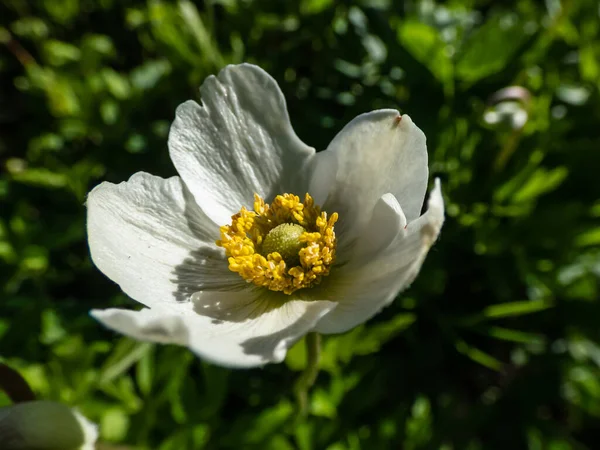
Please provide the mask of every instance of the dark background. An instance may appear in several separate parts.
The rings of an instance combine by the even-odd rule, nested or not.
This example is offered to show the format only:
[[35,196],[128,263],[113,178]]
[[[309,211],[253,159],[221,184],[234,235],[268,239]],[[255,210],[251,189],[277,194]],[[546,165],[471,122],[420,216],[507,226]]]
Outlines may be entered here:
[[[102,441],[149,449],[469,449],[596,449],[600,412],[600,307],[598,300],[600,268],[600,13],[597,1],[369,1],[355,2],[324,0],[280,1],[220,0],[201,2],[154,0],[4,0],[0,5],[0,359],[21,371],[38,396],[75,405],[102,428]],[[311,396],[311,416],[296,421],[291,387],[304,363],[303,346],[295,346],[285,363],[247,371],[230,371],[205,364],[185,349],[134,342],[108,332],[86,315],[90,308],[133,304],[91,264],[85,240],[85,193],[102,180],[118,182],[141,170],[164,176],[175,174],[165,145],[177,104],[197,96],[201,81],[227,63],[258,63],[281,84],[297,134],[307,143],[321,150],[354,115],[382,107],[394,107],[409,115],[427,134],[431,174],[442,179],[447,208],[446,225],[413,286],[376,318],[344,335],[325,338],[323,368]],[[528,89],[530,97],[487,102],[496,91],[514,84]]]

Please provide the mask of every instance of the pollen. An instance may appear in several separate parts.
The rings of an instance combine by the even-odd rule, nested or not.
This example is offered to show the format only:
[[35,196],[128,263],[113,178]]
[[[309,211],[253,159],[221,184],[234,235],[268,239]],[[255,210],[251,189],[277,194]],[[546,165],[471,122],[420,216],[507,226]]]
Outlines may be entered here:
[[230,270],[238,274],[248,282],[275,291],[280,291],[288,295],[300,289],[309,288],[319,284],[325,276],[329,275],[330,269],[335,257],[336,240],[334,226],[338,219],[338,214],[334,213],[329,216],[316,205],[312,197],[307,193],[303,202],[295,195],[286,193],[275,197],[270,205],[255,193],[254,198],[253,212],[244,207],[236,214],[232,216],[231,224],[220,227],[221,240],[215,241],[217,245],[224,248],[227,256]]

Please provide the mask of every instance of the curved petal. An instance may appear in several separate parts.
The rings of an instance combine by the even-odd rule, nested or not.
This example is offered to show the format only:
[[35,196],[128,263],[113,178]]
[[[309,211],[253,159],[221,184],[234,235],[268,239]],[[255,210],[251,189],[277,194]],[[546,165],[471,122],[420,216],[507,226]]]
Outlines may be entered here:
[[254,192],[267,200],[283,192],[303,194],[298,176],[303,173],[301,169],[314,154],[314,149],[305,145],[296,135],[291,126],[284,97],[275,80],[259,67],[248,64],[225,67],[217,76],[209,76],[200,88],[202,105],[189,101],[179,106],[169,134],[169,148],[171,157],[178,172],[204,211],[219,225],[229,223],[231,217],[243,206],[252,206]]
[[97,425],[96,425],[90,421],[78,411],[75,408],[73,411],[75,418],[79,424],[83,433],[84,437],[84,444],[78,450],[96,450],[96,443],[99,434]]
[[390,193],[385,193],[378,201],[373,209],[370,221],[364,229],[360,239],[356,243],[352,257],[348,264],[352,264],[354,262],[369,261],[375,258],[391,244],[398,235],[407,225],[407,221],[403,211],[396,198]]
[[[310,192],[316,191],[319,197],[324,195],[322,191],[329,190],[324,206],[325,211],[340,213],[336,231],[345,239],[348,246],[360,234],[370,217],[371,213],[379,198],[386,193],[391,193],[398,201],[408,221],[412,221],[419,216],[424,198],[428,176],[426,141],[424,134],[412,121],[408,115],[400,116],[397,110],[380,110],[360,115],[350,122],[333,140],[325,151],[317,154],[312,162],[313,176],[310,181]],[[333,178],[334,182],[322,178]]]
[[179,177],[165,179],[144,173],[137,173],[127,181],[117,185],[105,182],[96,187],[87,197],[87,223],[88,239],[92,260],[101,271],[118,284],[126,294],[147,306],[153,306],[165,301],[175,308],[192,293],[205,288],[232,288],[246,285],[239,276],[228,270],[225,254],[213,244],[218,237],[218,228],[198,207]]
[[436,179],[435,186],[429,198],[427,212],[404,228],[392,243],[377,258],[362,265],[350,264],[329,275],[337,277],[331,281],[332,290],[327,297],[338,300],[338,306],[319,321],[314,330],[323,333],[340,333],[348,330],[369,319],[394,300],[398,293],[409,286],[417,275],[429,250],[439,235],[444,219],[444,205],[439,180]]
[[259,366],[272,362],[281,362],[285,357],[287,351],[298,339],[311,330],[321,317],[336,306],[332,301],[307,301],[295,299],[282,302],[277,296],[259,297],[259,293],[250,290],[243,292],[206,292],[195,294],[193,300],[195,312],[191,311],[187,314],[176,314],[160,309],[144,309],[138,312],[118,309],[94,310],[91,314],[109,328],[140,340],[181,345],[185,346],[207,361],[227,367],[245,368]]

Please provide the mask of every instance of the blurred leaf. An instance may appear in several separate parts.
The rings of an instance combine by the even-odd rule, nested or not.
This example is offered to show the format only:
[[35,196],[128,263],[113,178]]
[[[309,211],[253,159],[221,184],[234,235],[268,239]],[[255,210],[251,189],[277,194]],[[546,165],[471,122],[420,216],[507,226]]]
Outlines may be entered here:
[[98,382],[100,385],[108,383],[121,375],[128,370],[146,354],[150,351],[152,344],[148,343],[134,341],[128,338],[121,338],[114,348],[110,356],[106,361],[101,369]]
[[42,312],[42,329],[40,335],[40,342],[49,345],[58,341],[64,337],[66,333],[66,331],[62,325],[59,317],[55,311],[49,309]]
[[337,416],[337,411],[336,406],[331,400],[325,391],[317,389],[311,394],[311,403],[310,410],[311,414],[321,417],[325,417],[333,419]]
[[318,14],[329,8],[332,4],[334,0],[302,0],[300,6],[300,12],[307,15],[314,14]]
[[497,15],[489,19],[472,33],[456,56],[456,73],[457,77],[471,83],[475,82],[483,78],[496,74],[505,68],[508,63],[512,61],[513,56],[526,39],[523,24],[516,20],[513,15],[508,14]]
[[398,37],[402,45],[438,79],[443,84],[451,83],[453,76],[453,64],[447,51],[447,46],[440,37],[438,31],[431,26],[411,20],[403,21],[398,30]]
[[166,440],[162,444],[159,448],[159,450],[178,450],[190,448],[191,449],[203,449],[209,438],[210,430],[206,424],[200,424],[192,427],[175,430],[175,432]]
[[278,432],[281,428],[292,416],[294,409],[288,401],[282,401],[272,407],[265,409],[257,414],[243,418],[245,419],[238,422],[234,428],[230,429],[230,433],[227,437],[223,437],[222,443],[241,442],[248,444],[246,445],[256,444],[267,441],[274,433]]
[[536,345],[544,342],[544,337],[539,335],[534,334],[516,330],[505,328],[491,326],[493,327],[487,327],[484,332],[488,335],[492,337],[497,339],[520,343],[529,344],[534,344]]
[[63,24],[67,24],[75,18],[79,12],[79,0],[42,0],[40,1],[48,13],[56,22]]
[[56,40],[49,40],[44,42],[44,49],[46,57],[51,65],[60,66],[71,62],[75,62],[79,60],[81,56],[81,50],[74,45]]
[[33,39],[41,39],[46,38],[49,32],[49,28],[46,22],[42,19],[38,17],[31,17],[23,17],[15,21],[11,25],[11,30],[18,36]]
[[202,407],[202,414],[207,417],[211,417],[219,411],[223,405],[227,397],[228,391],[228,386],[229,372],[222,368],[216,367],[210,364],[204,363],[202,365],[204,378],[205,390],[204,401]]
[[119,105],[117,102],[110,100],[105,100],[100,107],[100,112],[103,120],[105,124],[110,125],[114,125],[118,121],[119,115]]
[[494,319],[535,313],[552,307],[553,304],[545,300],[529,300],[527,301],[522,301],[491,305],[485,308],[482,314],[489,319]]
[[131,74],[131,81],[134,87],[139,90],[142,91],[148,90],[154,87],[160,80],[160,79],[169,74],[171,70],[171,66],[169,62],[165,60],[158,60],[154,61],[148,61],[142,65],[137,67]]
[[600,228],[595,228],[597,229],[592,229],[585,232],[577,236],[576,241],[576,245],[583,247],[588,246],[595,246],[600,245]]
[[564,167],[559,167],[551,170],[546,170],[542,168],[536,170],[523,186],[513,194],[512,200],[517,203],[530,201],[546,193],[555,189],[561,184],[568,174],[568,170]]
[[[337,373],[339,364],[347,364],[353,356],[366,355],[378,352],[384,344],[398,335],[416,321],[416,315],[409,313],[403,313],[395,316],[388,321],[374,325],[368,326],[363,325],[356,327],[344,335],[332,337],[328,337],[325,341],[322,357],[322,368]],[[286,362],[292,370],[302,370],[306,363],[306,355],[304,346],[300,342],[289,351]]]
[[144,396],[148,396],[152,390],[154,376],[153,369],[155,362],[154,351],[154,347],[150,347],[148,351],[144,353],[137,363],[136,368],[136,382],[141,392]]
[[69,80],[48,68],[43,68],[33,65],[27,66],[27,73],[31,84],[46,94],[51,113],[56,117],[62,117],[73,116],[80,112],[81,105],[73,84]]
[[194,4],[187,0],[180,0],[179,3],[181,14],[190,33],[195,39],[201,54],[213,63],[216,67],[220,67],[224,65],[224,61],[218,48],[213,41],[211,35],[205,26]]
[[122,410],[118,408],[111,408],[104,412],[100,425],[101,435],[102,439],[109,441],[114,441],[118,442],[124,438],[129,428],[129,420],[127,414]]
[[160,0],[151,0],[148,6],[148,13],[152,31],[157,40],[169,48],[173,56],[177,56],[190,64],[194,64],[199,57],[191,46],[191,41],[188,34],[182,31],[189,27],[183,27],[184,23],[180,16],[176,6]]
[[543,167],[538,167],[542,159],[542,155],[539,151],[534,153],[530,156],[528,164],[509,180],[497,188],[494,194],[494,198],[498,202],[524,203],[533,201],[539,197],[557,188],[566,178],[569,170],[565,167],[558,167],[549,170]]
[[45,168],[35,168],[27,168],[22,171],[13,172],[12,175],[13,180],[21,183],[49,188],[64,188],[67,184],[67,178],[65,173],[57,173]]
[[113,56],[116,51],[114,44],[110,36],[99,34],[88,34],[83,37],[81,46],[88,52],[91,51],[103,56]]
[[423,448],[429,442],[431,435],[432,420],[431,413],[431,406],[429,401],[426,397],[420,396],[415,401],[411,409],[411,416],[407,421],[405,427],[406,440],[405,443],[407,449],[414,449]]
[[491,355],[479,349],[468,344],[464,341],[460,340],[455,345],[457,350],[475,362],[490,369],[495,371],[499,371],[502,367],[502,363]]
[[123,100],[128,98],[130,94],[130,86],[128,81],[126,77],[122,75],[111,69],[105,68],[101,73],[102,76],[107,86],[108,90],[114,97],[118,99]]
[[582,47],[579,52],[579,62],[582,78],[588,81],[596,82],[600,76],[600,55],[597,44],[589,43]]

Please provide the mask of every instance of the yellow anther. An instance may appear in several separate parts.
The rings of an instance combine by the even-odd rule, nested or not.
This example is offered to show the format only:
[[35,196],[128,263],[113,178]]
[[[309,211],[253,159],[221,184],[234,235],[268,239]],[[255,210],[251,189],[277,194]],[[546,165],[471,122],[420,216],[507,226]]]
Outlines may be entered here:
[[224,248],[229,261],[229,269],[255,285],[290,294],[299,289],[311,287],[319,283],[327,275],[334,260],[336,243],[334,226],[339,216],[334,212],[330,217],[317,206],[311,196],[307,193],[303,202],[295,195],[286,193],[275,197],[270,205],[255,193],[252,212],[243,207],[232,218],[232,224],[220,227],[221,239],[216,241],[217,245]]

